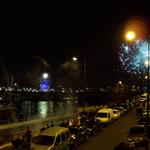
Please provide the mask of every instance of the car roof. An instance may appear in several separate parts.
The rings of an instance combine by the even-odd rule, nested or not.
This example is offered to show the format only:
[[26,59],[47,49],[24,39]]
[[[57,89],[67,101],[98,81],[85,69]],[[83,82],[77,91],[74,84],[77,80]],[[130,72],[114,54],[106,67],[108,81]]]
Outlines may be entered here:
[[112,111],[112,109],[108,108],[105,108],[98,110],[98,114],[100,112],[105,112]]
[[120,111],[117,109],[111,109],[114,111]]
[[50,128],[43,130],[45,131],[40,132],[40,135],[46,135],[49,136],[47,135],[51,136],[55,136],[64,132],[68,131],[68,128],[62,127],[50,127]]
[[139,127],[144,128],[146,126],[143,125],[137,124],[131,127],[132,128],[138,128]]

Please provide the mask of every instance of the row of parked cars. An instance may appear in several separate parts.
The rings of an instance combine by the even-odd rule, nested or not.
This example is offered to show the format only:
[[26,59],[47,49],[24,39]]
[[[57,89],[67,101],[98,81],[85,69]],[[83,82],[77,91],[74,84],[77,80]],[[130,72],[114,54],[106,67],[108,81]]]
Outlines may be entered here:
[[[150,124],[150,117],[148,120],[147,116],[147,112],[144,108],[140,107],[138,108],[137,109],[137,114],[136,112],[137,117],[139,117],[136,125],[133,126],[129,129],[127,138],[119,143],[115,146],[114,150],[145,150],[149,149],[148,144],[149,146],[148,134],[150,137],[150,133],[148,133],[150,130],[150,126],[147,126],[147,121],[149,122],[148,124]],[[143,104],[146,102],[142,99],[141,99]]]
[[128,131],[128,136],[126,140],[122,141],[117,145],[115,146],[114,150],[147,150],[148,148],[148,142],[149,142],[147,137],[146,136],[146,129],[145,125],[140,125],[138,124],[130,128],[129,133]]
[[50,127],[46,128],[39,133],[38,133],[31,138],[31,148],[37,150],[47,150],[54,149],[59,150],[64,149],[68,150],[72,148],[75,148],[80,144],[88,140],[90,136],[95,134],[102,129],[102,125],[101,124],[98,120],[92,119],[85,119],[83,123],[80,125],[75,125],[69,126],[69,124],[65,123],[61,124],[61,126],[54,127]]
[[78,115],[75,116],[70,120],[63,121],[60,125],[61,126],[53,127],[48,127],[38,133],[31,138],[31,148],[37,150],[47,150],[54,149],[59,150],[64,149],[68,150],[72,148],[76,147],[80,144],[88,140],[90,136],[94,135],[98,132],[102,130],[103,126],[108,125],[119,118],[119,117],[127,112],[125,107],[121,106],[111,108],[107,107],[100,108],[99,110],[88,112],[82,112]]

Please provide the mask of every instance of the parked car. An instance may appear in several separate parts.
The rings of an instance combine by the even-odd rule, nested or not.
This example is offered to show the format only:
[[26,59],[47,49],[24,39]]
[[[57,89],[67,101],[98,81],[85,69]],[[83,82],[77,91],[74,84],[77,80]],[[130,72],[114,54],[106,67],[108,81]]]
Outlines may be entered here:
[[120,116],[122,116],[125,112],[124,108],[120,106],[112,108],[114,109],[118,109],[120,112]]
[[143,111],[142,107],[138,107],[137,109],[136,107],[136,116],[142,116],[143,112]]
[[150,125],[150,118],[145,117],[147,116],[143,116],[139,118],[138,123],[138,124],[145,125],[147,124],[147,121]]
[[[145,110],[142,112],[142,116],[147,117],[147,110]],[[150,117],[150,110],[148,110],[148,114]]]
[[47,129],[46,129],[39,133],[38,133],[32,137],[31,142],[31,149],[34,150],[52,150],[50,149],[69,150],[70,148],[70,135],[69,130],[68,128],[60,127],[51,127]]
[[123,107],[125,113],[127,113],[130,109],[129,105],[125,103],[121,103],[121,105],[119,106]]
[[117,144],[113,150],[135,150],[135,147],[134,143],[124,142],[120,142],[118,145]]
[[117,145],[115,146],[114,150],[137,150],[142,148],[143,149],[147,149],[148,147],[148,140],[146,139],[132,140],[134,139],[128,139],[126,140],[121,142]]
[[130,128],[128,134],[128,138],[132,139],[136,139],[134,140],[141,138],[143,138],[144,137],[146,132],[145,127],[144,125],[134,125],[134,126]]
[[76,147],[78,147],[76,146],[84,142],[85,141],[87,141],[89,137],[89,131],[86,126],[70,126],[69,129],[71,137],[71,146]]
[[148,147],[148,140],[145,136],[146,132],[146,126],[144,125],[134,125],[134,126],[130,128],[128,135],[128,139],[129,139],[135,142],[135,146],[137,147],[141,147],[146,148],[147,145]]
[[119,118],[120,116],[120,111],[117,109],[112,109],[113,111],[113,117],[115,120]]
[[113,116],[113,112],[112,109],[108,108],[102,108],[104,109],[100,109],[97,113],[95,117],[97,119],[101,121],[103,125],[107,125],[113,122],[114,120]]
[[94,135],[94,134],[102,129],[102,125],[101,121],[98,120],[94,118],[89,118],[85,119],[82,123],[82,125],[86,126],[90,132],[90,135]]

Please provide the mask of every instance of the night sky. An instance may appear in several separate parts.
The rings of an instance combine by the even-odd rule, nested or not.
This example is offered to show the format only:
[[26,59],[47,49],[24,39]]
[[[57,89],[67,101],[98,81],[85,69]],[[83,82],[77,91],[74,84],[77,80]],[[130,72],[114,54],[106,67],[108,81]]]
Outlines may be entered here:
[[9,74],[13,74],[16,81],[23,80],[23,75],[35,66],[37,60],[44,60],[49,65],[51,70],[56,71],[60,65],[64,63],[74,55],[80,58],[86,57],[87,63],[87,79],[89,84],[99,86],[99,87],[107,85],[114,81],[117,81],[121,74],[119,71],[118,53],[120,44],[123,40],[123,27],[127,19],[133,16],[141,16],[147,19],[149,19],[150,14],[148,4],[116,4],[110,3],[109,7],[107,4],[92,5],[88,4],[88,6],[75,4],[57,5],[53,6],[53,4],[40,3],[38,4],[22,4],[19,6],[10,6],[3,10],[3,14],[1,20],[0,44],[1,75],[6,71]]

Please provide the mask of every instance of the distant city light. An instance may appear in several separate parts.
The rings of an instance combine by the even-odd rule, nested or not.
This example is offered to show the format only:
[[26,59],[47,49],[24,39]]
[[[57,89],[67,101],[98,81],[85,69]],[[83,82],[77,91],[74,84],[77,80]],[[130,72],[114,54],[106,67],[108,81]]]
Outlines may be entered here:
[[117,82],[120,84],[122,84],[122,81]]
[[73,61],[77,61],[77,57],[73,57],[72,59]]
[[17,83],[14,83],[14,86],[17,86]]
[[56,90],[52,88],[51,91],[55,92],[54,91]]

